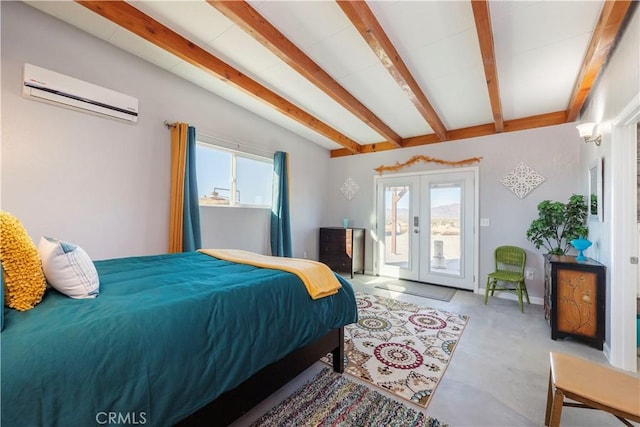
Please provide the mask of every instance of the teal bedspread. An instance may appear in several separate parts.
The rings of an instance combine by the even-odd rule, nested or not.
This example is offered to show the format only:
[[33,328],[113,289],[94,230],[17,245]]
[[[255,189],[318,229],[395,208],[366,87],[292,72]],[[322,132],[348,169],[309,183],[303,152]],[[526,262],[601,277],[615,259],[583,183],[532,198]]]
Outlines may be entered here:
[[330,330],[357,321],[357,311],[353,288],[339,276],[343,288],[335,295],[313,301],[302,283],[294,274],[227,262],[199,253],[188,253],[116,259],[95,262],[101,282],[99,298],[75,301],[49,289],[41,304],[26,312],[8,311],[1,337],[1,424],[8,426],[81,426],[120,424],[155,426],[172,425],[248,378],[258,370],[324,335]]

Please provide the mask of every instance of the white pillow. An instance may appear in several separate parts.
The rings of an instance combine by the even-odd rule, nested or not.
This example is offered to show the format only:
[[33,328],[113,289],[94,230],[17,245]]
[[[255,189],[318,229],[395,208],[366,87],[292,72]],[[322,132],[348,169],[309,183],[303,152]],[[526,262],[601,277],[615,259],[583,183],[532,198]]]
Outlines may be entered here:
[[38,246],[38,252],[40,256],[45,277],[48,283],[58,291],[72,298],[96,298],[99,293],[99,279],[95,266],[89,256],[83,249],[76,245],[53,238],[42,236]]

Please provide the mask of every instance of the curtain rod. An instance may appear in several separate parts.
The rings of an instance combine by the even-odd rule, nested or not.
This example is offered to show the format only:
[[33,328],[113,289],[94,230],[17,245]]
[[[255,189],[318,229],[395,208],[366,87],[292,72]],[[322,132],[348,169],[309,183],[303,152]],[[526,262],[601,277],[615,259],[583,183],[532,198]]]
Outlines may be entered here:
[[[250,144],[242,143],[229,139],[209,134],[202,132],[196,131],[196,135],[201,135],[207,138],[218,140],[229,144],[234,145],[238,148],[243,147],[251,150],[270,155],[272,157],[275,152],[271,151],[258,148]],[[172,128],[176,126],[176,122],[171,123],[165,120],[164,125],[168,128]]]

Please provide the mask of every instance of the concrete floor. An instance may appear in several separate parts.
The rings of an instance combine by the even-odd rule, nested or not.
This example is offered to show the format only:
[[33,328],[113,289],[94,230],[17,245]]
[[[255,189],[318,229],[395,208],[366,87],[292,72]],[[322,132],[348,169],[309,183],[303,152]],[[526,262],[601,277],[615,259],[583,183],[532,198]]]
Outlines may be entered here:
[[[425,414],[456,427],[512,427],[544,425],[544,420],[547,392],[550,351],[563,352],[607,365],[605,355],[600,351],[570,339],[554,341],[550,339],[550,330],[540,305],[525,305],[525,314],[520,313],[517,301],[494,297],[490,299],[488,305],[484,305],[483,296],[466,291],[458,291],[449,303],[375,288],[369,281],[375,278],[357,274],[351,281],[356,291],[388,297],[470,316],[470,320],[455,350],[446,373],[437,388]],[[326,365],[318,362],[233,424],[234,427],[248,426],[257,418],[291,394],[307,380]],[[561,426],[591,427],[621,426],[621,422],[611,415],[601,411],[564,407]],[[416,409],[422,409],[400,400]]]

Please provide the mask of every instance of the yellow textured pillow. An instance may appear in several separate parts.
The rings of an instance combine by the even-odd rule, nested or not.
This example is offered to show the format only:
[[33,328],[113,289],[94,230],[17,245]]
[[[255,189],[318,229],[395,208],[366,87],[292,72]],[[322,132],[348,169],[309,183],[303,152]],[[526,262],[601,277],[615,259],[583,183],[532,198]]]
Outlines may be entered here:
[[38,252],[36,247],[26,230],[19,220],[7,212],[0,211],[0,259],[4,273],[5,299],[6,306],[22,311],[29,310],[41,301],[46,289],[46,282]]

